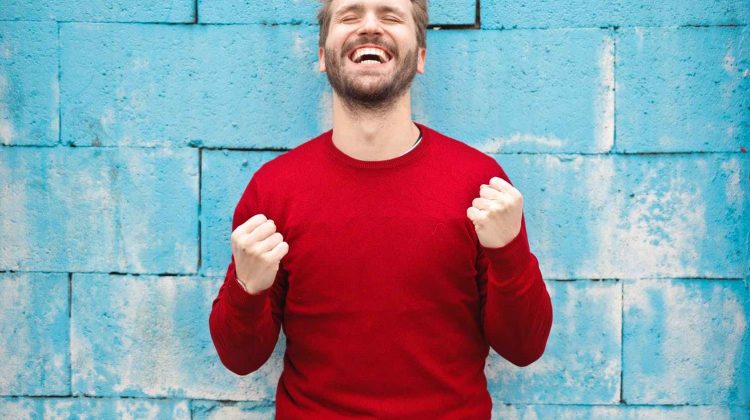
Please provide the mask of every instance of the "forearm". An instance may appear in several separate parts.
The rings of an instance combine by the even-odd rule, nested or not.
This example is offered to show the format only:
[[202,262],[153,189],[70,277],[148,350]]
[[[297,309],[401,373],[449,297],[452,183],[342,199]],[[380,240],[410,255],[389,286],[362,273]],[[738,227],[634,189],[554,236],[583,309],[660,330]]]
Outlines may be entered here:
[[527,366],[543,355],[551,328],[553,314],[551,300],[540,271],[537,259],[533,254],[529,254],[526,266],[515,272],[512,277],[501,277],[501,273],[496,273],[491,266],[488,271],[487,292],[484,314],[484,333],[489,344],[496,352],[512,363],[518,366]]
[[545,349],[553,318],[551,301],[536,256],[530,251],[524,216],[522,222],[520,231],[512,241],[500,248],[490,248],[480,247],[482,254],[480,268],[486,283],[486,289],[483,313],[483,327],[485,338],[493,349],[504,358],[518,366],[525,366],[540,358]]
[[274,349],[279,336],[280,324],[273,318],[270,300],[270,289],[255,295],[251,295],[244,291],[236,279],[234,263],[231,262],[225,278],[216,298],[213,302],[209,322],[210,333],[219,358],[227,369],[239,375],[246,375],[257,370],[268,360]]

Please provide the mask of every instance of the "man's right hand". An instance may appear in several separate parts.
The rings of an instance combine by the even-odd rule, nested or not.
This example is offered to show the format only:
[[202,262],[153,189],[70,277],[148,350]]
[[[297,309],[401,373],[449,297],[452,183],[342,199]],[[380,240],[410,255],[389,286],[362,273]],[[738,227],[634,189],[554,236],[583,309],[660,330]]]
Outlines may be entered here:
[[275,223],[271,219],[267,219],[264,214],[256,214],[235,229],[231,235],[231,245],[234,258],[237,278],[245,287],[250,294],[257,294],[273,285],[282,258],[287,254],[289,247],[283,240],[282,234],[276,231]]

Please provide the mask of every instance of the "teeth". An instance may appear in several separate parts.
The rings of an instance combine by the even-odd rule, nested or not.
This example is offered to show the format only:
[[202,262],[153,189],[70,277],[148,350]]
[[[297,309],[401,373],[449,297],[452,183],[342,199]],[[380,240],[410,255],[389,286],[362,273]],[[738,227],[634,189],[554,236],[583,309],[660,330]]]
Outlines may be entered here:
[[[383,50],[377,48],[363,47],[365,48],[360,48],[355,51],[352,56],[352,60],[355,62],[359,62],[360,58],[364,55],[368,54],[373,55],[380,57],[381,61],[379,62],[385,62],[389,60],[386,54]],[[367,61],[373,61],[372,59]]]

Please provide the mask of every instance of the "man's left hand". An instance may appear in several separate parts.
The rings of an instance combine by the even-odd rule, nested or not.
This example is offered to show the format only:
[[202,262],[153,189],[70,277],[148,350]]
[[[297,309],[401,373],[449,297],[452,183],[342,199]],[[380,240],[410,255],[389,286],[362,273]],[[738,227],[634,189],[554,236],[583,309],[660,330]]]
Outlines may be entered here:
[[510,242],[520,233],[523,209],[523,196],[516,188],[500,177],[492,177],[488,184],[481,184],[479,196],[472,201],[472,207],[467,208],[467,216],[473,222],[480,244],[488,248],[498,248],[504,246]]

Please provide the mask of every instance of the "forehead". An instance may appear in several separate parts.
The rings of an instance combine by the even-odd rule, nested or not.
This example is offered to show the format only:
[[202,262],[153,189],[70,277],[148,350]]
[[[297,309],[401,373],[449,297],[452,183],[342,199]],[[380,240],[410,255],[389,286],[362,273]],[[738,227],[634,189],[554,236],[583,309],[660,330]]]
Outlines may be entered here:
[[349,9],[372,9],[376,10],[380,9],[400,11],[401,13],[408,14],[410,13],[411,5],[411,0],[332,0],[330,7],[330,11],[334,14]]

